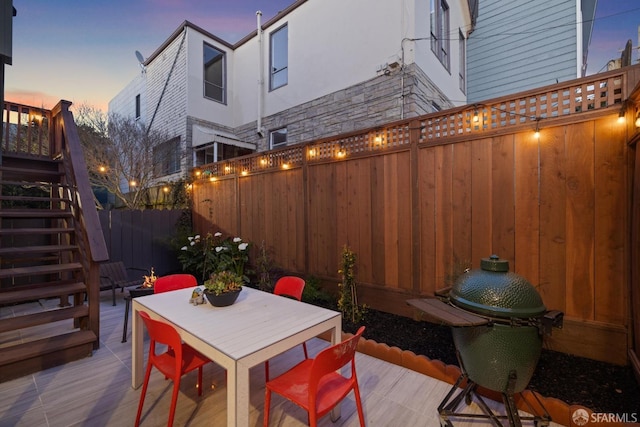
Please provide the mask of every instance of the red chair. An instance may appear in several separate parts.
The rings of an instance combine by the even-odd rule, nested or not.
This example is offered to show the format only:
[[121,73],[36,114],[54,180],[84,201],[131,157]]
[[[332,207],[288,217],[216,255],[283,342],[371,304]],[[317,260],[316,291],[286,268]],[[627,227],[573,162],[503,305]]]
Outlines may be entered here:
[[[313,359],[307,359],[283,374],[266,383],[264,419],[264,427],[268,427],[271,395],[272,392],[279,394],[296,404],[308,412],[308,420],[311,427],[317,426],[318,419],[325,415],[329,412],[353,390],[355,395],[356,404],[361,427],[365,426],[364,417],[355,366],[355,354],[358,342],[365,328],[363,325],[354,336],[322,351]],[[351,361],[351,377],[345,377],[336,372]]]
[[189,274],[174,274],[157,278],[154,284],[153,288],[137,288],[129,291],[129,295],[125,297],[125,312],[123,328],[122,343],[127,342],[128,318],[129,316],[129,309],[132,298],[143,296],[153,293],[159,293],[197,286],[197,279],[193,276]]
[[[135,423],[135,427],[139,425],[152,366],[156,367],[167,378],[172,379],[174,383],[168,423],[169,427],[173,425],[176,404],[180,386],[181,376],[198,368],[198,395],[202,395],[202,366],[210,362],[210,360],[182,342],[179,333],[170,325],[150,318],[146,312],[140,311],[139,313],[148,331],[150,339],[150,345],[146,371]],[[167,350],[160,354],[156,354],[156,343],[167,345]]]
[[182,289],[191,287],[195,288],[198,284],[195,276],[188,274],[173,274],[171,275],[163,276],[156,279],[153,287],[154,289],[154,293],[160,293]]
[[[302,278],[291,276],[283,276],[276,282],[273,293],[276,295],[288,297],[301,301],[304,288],[306,283]],[[269,361],[265,361],[265,375],[266,381],[269,381]],[[308,359],[308,353],[306,343],[303,343],[303,347],[305,359]]]

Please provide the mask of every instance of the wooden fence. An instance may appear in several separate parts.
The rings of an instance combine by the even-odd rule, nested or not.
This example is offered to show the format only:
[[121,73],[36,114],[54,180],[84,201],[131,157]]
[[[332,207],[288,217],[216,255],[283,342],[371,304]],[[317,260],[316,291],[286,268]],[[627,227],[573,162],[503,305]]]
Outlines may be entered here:
[[[633,159],[627,144],[634,129],[631,116],[624,125],[617,120],[637,79],[638,67],[632,67],[632,73],[603,74],[507,99],[391,124],[387,126],[206,166],[192,186],[194,225],[199,232],[220,231],[271,247],[274,260],[282,268],[305,275],[313,275],[337,284],[341,248],[346,244],[356,253],[360,301],[373,307],[400,314],[412,314],[404,300],[416,296],[428,296],[448,284],[455,272],[466,266],[478,269],[480,259],[495,253],[510,261],[511,270],[526,277],[539,290],[547,307],[565,312],[565,328],[547,341],[551,348],[624,365],[631,342],[629,296],[630,212]],[[558,114],[544,115],[552,108],[539,101],[543,96],[547,103],[567,104]],[[514,113],[500,106],[518,104],[527,99],[522,110]],[[586,88],[597,88],[587,104]],[[557,94],[572,94],[566,102],[559,100]]]
[[[110,210],[98,212],[108,250],[110,261],[123,261],[126,267],[147,270],[153,267],[158,275],[181,271],[181,267],[177,260],[176,254],[170,243],[170,239],[176,235],[176,225],[184,210]],[[138,278],[142,273],[136,271],[133,275]]]

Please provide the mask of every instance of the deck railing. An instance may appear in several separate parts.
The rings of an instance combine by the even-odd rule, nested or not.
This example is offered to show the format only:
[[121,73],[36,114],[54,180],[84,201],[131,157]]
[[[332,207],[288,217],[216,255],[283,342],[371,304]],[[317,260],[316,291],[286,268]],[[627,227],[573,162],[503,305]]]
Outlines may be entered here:
[[17,153],[36,156],[49,157],[50,153],[49,128],[51,120],[51,112],[48,110],[9,102],[5,102],[2,111],[2,151],[5,153]]

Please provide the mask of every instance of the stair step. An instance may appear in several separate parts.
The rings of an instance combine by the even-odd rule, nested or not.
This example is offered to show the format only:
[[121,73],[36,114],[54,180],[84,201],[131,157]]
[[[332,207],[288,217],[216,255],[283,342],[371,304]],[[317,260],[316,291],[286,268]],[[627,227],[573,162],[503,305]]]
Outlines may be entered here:
[[23,286],[0,292],[0,305],[7,305],[22,302],[61,296],[62,295],[71,295],[84,292],[86,291],[86,284],[79,282],[66,280],[36,285]]
[[26,196],[9,196],[0,194],[0,201],[15,201],[24,202],[28,201],[39,202],[55,202],[53,203],[66,202],[70,204],[71,200],[67,198],[48,197]]
[[14,317],[0,319],[0,333],[22,329],[30,327],[59,321],[69,319],[75,319],[88,316],[89,312],[88,306],[84,305],[74,306],[64,307],[56,309]]
[[20,167],[8,166],[4,165],[0,166],[0,170],[3,174],[3,176],[10,175],[22,176],[23,175],[30,175],[56,177],[56,178],[65,174],[58,170],[49,170],[40,168],[30,167]]
[[10,228],[12,229],[6,228],[8,229],[0,229],[0,236],[28,235],[39,235],[50,234],[67,233],[71,233],[75,231],[73,228]]
[[57,209],[11,209],[0,211],[0,217],[7,218],[68,218],[72,217],[72,213],[69,211]]
[[0,180],[0,185],[7,186],[28,186],[45,187],[49,188],[53,186],[66,188],[71,186],[68,184],[61,183],[39,182],[35,183],[32,181],[8,180]]
[[5,348],[0,353],[0,382],[6,381],[68,362],[92,355],[94,343],[98,340],[96,336],[92,331],[80,330],[75,332],[58,335]]
[[36,246],[14,247],[6,247],[0,248],[0,256],[21,256],[30,254],[51,253],[57,253],[59,252],[76,250],[78,249],[78,245],[45,245],[41,246]]
[[68,272],[81,269],[82,265],[79,263],[66,263],[64,264],[40,265],[36,266],[22,267],[3,269],[0,270],[0,279],[5,278],[19,276],[25,276],[45,274],[54,274],[64,272]]

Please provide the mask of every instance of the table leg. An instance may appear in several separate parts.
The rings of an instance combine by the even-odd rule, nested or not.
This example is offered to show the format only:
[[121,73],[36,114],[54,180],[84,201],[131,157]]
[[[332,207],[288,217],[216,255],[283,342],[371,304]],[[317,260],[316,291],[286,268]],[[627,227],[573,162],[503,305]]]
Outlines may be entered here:
[[[331,345],[334,345],[341,341],[341,319],[338,319],[338,322],[331,331]],[[330,417],[331,421],[335,423],[341,416],[341,405],[339,402],[330,413]]]
[[143,379],[143,359],[144,355],[143,348],[143,322],[137,310],[137,305],[134,300],[132,311],[132,388],[137,389],[142,385]]
[[123,343],[127,342],[127,330],[129,313],[131,298],[130,296],[126,296],[125,299],[125,311],[124,320],[122,342]]

